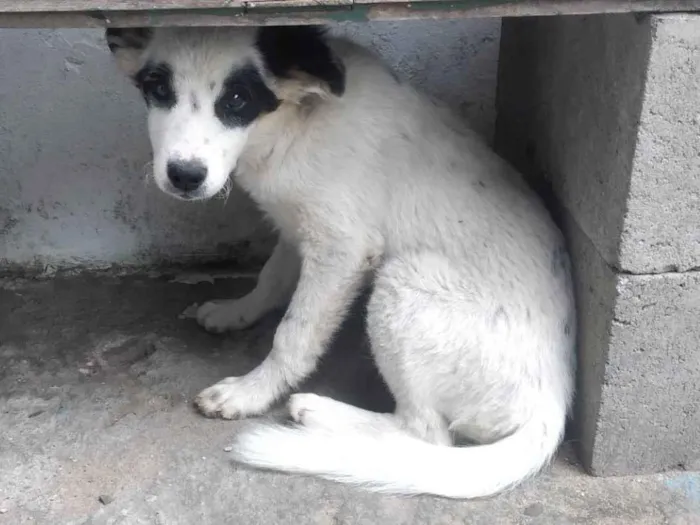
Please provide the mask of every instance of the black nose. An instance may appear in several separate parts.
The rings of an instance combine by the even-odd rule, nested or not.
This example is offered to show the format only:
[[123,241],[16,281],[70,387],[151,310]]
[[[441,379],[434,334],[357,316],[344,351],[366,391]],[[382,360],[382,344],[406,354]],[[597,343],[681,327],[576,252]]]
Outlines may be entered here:
[[180,190],[189,192],[195,190],[201,186],[205,179],[207,174],[207,167],[200,163],[195,161],[179,161],[177,162],[169,162],[167,166],[167,174],[169,179],[174,187]]

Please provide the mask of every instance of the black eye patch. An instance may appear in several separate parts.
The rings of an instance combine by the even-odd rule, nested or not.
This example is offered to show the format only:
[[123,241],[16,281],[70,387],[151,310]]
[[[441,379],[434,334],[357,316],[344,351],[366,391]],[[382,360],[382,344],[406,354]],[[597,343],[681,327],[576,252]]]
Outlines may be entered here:
[[137,86],[141,91],[148,105],[158,107],[162,109],[170,109],[176,105],[177,99],[173,83],[173,72],[169,65],[165,64],[148,64],[135,75],[134,80]]
[[225,81],[221,93],[215,103],[214,107],[217,118],[227,127],[231,128],[248,126],[261,114],[274,111],[279,105],[279,101],[273,92],[267,87],[256,68],[252,65],[248,65],[233,71]]

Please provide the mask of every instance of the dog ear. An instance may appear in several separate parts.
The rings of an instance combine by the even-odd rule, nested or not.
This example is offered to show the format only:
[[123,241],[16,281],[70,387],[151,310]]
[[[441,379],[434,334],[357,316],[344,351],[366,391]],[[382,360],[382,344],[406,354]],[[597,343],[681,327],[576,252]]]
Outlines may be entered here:
[[267,70],[276,77],[283,79],[291,79],[307,84],[308,92],[318,92],[319,88],[336,96],[341,96],[345,89],[345,68],[341,61],[335,56],[325,40],[324,30],[313,26],[302,26],[298,27],[283,26],[279,27],[263,27],[258,31],[256,46],[261,54]]
[[138,71],[141,64],[141,57],[143,52],[148,45],[152,37],[152,30],[148,28],[108,28],[106,31],[106,39],[110,50],[115,57],[118,65],[123,72],[132,78]]

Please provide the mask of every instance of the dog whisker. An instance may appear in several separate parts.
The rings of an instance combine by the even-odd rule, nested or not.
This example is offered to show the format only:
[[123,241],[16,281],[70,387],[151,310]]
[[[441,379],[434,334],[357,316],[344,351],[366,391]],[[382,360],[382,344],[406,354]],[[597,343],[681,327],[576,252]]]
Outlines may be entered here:
[[216,198],[220,199],[224,201],[224,205],[227,204],[230,195],[233,188],[233,184],[230,177],[216,196]]

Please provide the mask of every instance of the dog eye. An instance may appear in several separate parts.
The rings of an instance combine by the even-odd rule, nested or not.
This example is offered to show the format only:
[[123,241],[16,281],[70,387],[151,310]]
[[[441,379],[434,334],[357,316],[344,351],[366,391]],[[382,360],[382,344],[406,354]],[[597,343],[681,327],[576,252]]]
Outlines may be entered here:
[[146,80],[143,87],[146,94],[159,102],[164,102],[172,98],[172,90],[167,79],[159,76],[155,76]]
[[247,87],[241,85],[237,85],[228,90],[224,103],[224,108],[227,113],[236,113],[242,110],[251,100],[251,94]]
[[171,93],[170,87],[167,84],[163,82],[159,82],[153,89],[153,93],[155,97],[161,99],[168,99]]

